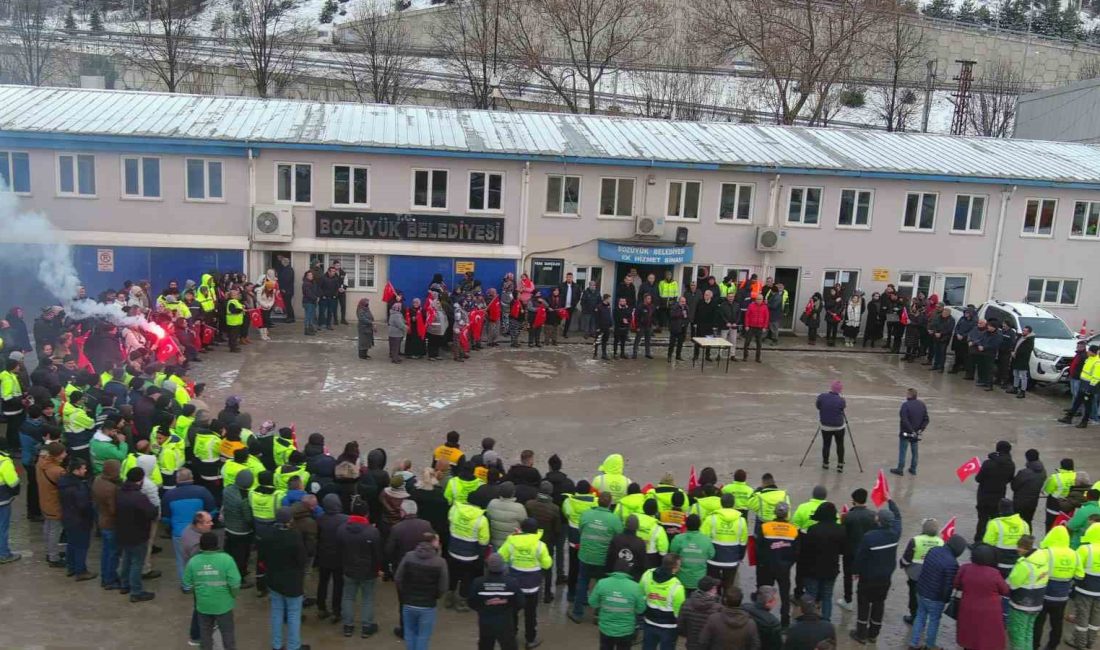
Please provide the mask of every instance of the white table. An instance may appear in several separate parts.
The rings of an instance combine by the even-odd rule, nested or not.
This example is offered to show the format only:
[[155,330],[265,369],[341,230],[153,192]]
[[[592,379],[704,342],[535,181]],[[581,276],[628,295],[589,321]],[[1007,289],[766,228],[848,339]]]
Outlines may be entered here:
[[696,358],[699,358],[699,348],[703,348],[704,353],[702,357],[701,369],[701,373],[705,371],[706,355],[712,349],[717,349],[718,353],[718,357],[715,363],[720,363],[723,350],[726,352],[726,372],[728,374],[731,357],[734,351],[734,345],[724,338],[714,337],[692,337],[692,341],[695,347],[693,351],[693,366],[694,368]]

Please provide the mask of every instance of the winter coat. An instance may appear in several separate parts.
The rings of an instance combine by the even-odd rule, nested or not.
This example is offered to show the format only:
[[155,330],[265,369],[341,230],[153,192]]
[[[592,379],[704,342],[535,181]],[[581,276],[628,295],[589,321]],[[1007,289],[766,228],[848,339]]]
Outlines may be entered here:
[[699,302],[696,308],[695,316],[696,330],[697,336],[702,337],[715,334],[717,330],[724,326],[719,310],[719,306],[713,298],[710,302],[703,300]]
[[930,422],[925,404],[917,398],[905,400],[900,408],[899,412],[900,428],[900,434],[912,434],[926,429]]
[[231,532],[246,535],[253,531],[253,518],[251,506],[249,499],[249,485],[240,485],[245,482],[240,472],[236,478],[236,484],[224,488],[222,496],[222,506],[220,510],[220,514],[227,533]]
[[59,489],[62,508],[62,525],[66,530],[79,531],[91,531],[95,515],[93,508],[91,491],[88,482],[81,478],[70,474],[64,474],[59,481]]
[[375,579],[383,561],[383,549],[381,535],[376,527],[368,523],[364,517],[352,515],[337,530],[343,573],[346,577],[358,580]]
[[634,308],[634,314],[635,323],[638,330],[644,331],[652,328],[654,323],[655,309],[654,304],[647,304],[643,303]]
[[680,636],[686,637],[686,650],[697,650],[703,647],[699,640],[703,630],[711,616],[723,609],[716,596],[706,592],[697,590],[682,604],[678,620],[678,628]]
[[769,317],[771,321],[780,321],[783,313],[783,299],[787,291],[781,292],[773,290],[767,297],[766,302],[769,312]]
[[546,543],[548,547],[553,548],[562,533],[562,515],[560,507],[554,504],[552,496],[540,494],[536,499],[528,501],[525,505],[528,516],[536,520],[542,533],[542,541]]
[[385,541],[384,552],[384,557],[391,570],[395,570],[401,559],[409,552],[413,551],[424,538],[424,534],[434,532],[432,526],[425,520],[417,516],[411,516],[404,519],[393,527]]
[[735,326],[740,322],[740,311],[739,306],[735,302],[728,300],[724,300],[718,304],[717,309],[721,326],[724,330],[728,324]]
[[307,556],[305,543],[300,532],[285,526],[275,525],[271,533],[266,535],[258,542],[266,559],[267,572],[266,579],[268,588],[285,597],[295,597],[304,595],[304,578]]
[[388,320],[388,327],[387,334],[388,338],[403,338],[408,330],[408,324],[400,312],[391,311]]
[[839,558],[849,551],[848,540],[844,527],[837,523],[835,505],[826,502],[810,517],[818,523],[809,527],[799,540],[798,575],[825,580],[835,579],[839,572]]
[[36,478],[39,491],[39,503],[43,516],[47,519],[57,520],[61,518],[62,512],[59,490],[59,482],[64,473],[61,467],[59,458],[54,458],[46,454],[40,456],[36,466]]
[[403,486],[397,489],[390,487],[385,488],[380,498],[382,510],[382,516],[380,521],[378,522],[384,532],[388,534],[389,529],[401,520],[401,504],[410,496]]
[[784,650],[815,650],[820,642],[827,640],[836,641],[837,637],[835,628],[831,622],[824,620],[817,614],[804,614],[793,620],[788,632],[784,646]]
[[724,607],[709,617],[700,635],[698,649],[703,650],[759,650],[760,643],[755,622],[744,610],[738,608],[734,609]]
[[368,305],[365,309],[357,309],[357,326],[358,350],[364,351],[368,350],[374,346],[374,341],[375,329],[372,315]]
[[702,290],[697,288],[695,291],[687,290],[682,294],[686,297],[687,318],[690,322],[694,322],[697,306],[702,301],[703,297]]
[[1024,469],[1019,470],[1012,480],[1011,485],[1013,492],[1013,502],[1015,512],[1034,510],[1038,504],[1041,490],[1046,480],[1047,473],[1041,461],[1028,461]]
[[301,534],[308,558],[315,557],[317,547],[318,535],[318,531],[317,524],[314,518],[312,509],[301,501],[297,501],[290,506],[292,514],[292,527]]
[[889,527],[880,526],[866,533],[855,551],[852,573],[860,576],[861,584],[878,583],[888,583],[897,563],[897,545],[902,527],[902,520],[900,512],[893,501],[888,501],[889,508],[894,514],[894,520]]
[[[448,515],[450,506],[446,500],[442,486],[437,486],[432,489],[415,488],[410,493],[410,497],[418,506],[418,518],[428,522],[433,530],[445,541],[449,538],[449,524]],[[394,560],[400,560],[400,556]]]
[[745,327],[753,329],[765,329],[768,327],[770,315],[767,306],[762,303],[757,303],[753,302],[749,307],[745,315],[744,322]]
[[822,426],[832,428],[843,427],[845,424],[845,411],[846,403],[844,399],[837,393],[831,391],[819,394],[816,400],[816,407],[819,412],[819,421]]
[[566,474],[560,471],[551,470],[546,473],[544,479],[553,485],[553,498],[555,505],[561,507],[565,494],[572,494],[575,490],[575,484]]
[[581,312],[589,314],[594,313],[602,298],[598,290],[587,288],[585,288],[581,294],[580,298]]
[[760,642],[760,650],[781,650],[783,642],[780,619],[765,608],[758,605],[754,602],[749,602],[741,606],[742,611],[752,618],[756,625]]
[[119,464],[114,462],[105,464],[104,473],[97,476],[92,485],[92,497],[98,519],[98,527],[102,530],[114,530],[116,518],[116,500],[120,485],[119,474]]
[[1007,487],[1015,476],[1015,465],[1009,453],[991,452],[983,463],[975,479],[978,484],[977,495],[977,505],[995,509],[1001,499],[1005,497]]
[[367,453],[367,467],[365,471],[361,471],[361,475],[357,489],[360,495],[367,503],[369,507],[369,521],[378,522],[382,520],[382,507],[380,499],[382,491],[389,486],[390,478],[389,473],[384,469],[387,461],[387,454],[380,448],[376,448]]
[[1017,339],[1012,355],[1011,366],[1012,370],[1029,370],[1031,357],[1034,350],[1035,342],[1035,338],[1034,333]]
[[611,540],[608,548],[605,567],[609,573],[613,572],[617,563],[622,560],[628,564],[628,569],[624,572],[630,575],[632,579],[639,581],[646,569],[646,542],[634,532],[625,531],[614,536]]
[[119,546],[133,546],[146,543],[149,538],[151,525],[157,516],[157,509],[142,492],[140,484],[126,482],[121,487],[116,498],[116,536]]
[[1003,650],[1008,647],[1004,622],[1002,604],[1002,598],[1009,596],[1010,590],[997,568],[969,563],[960,568],[954,580],[954,587],[963,591],[960,603],[956,639],[958,645],[969,650]]
[[687,331],[690,320],[688,313],[687,306],[678,302],[676,302],[669,307],[669,316],[670,324],[669,329],[671,334],[682,334]]
[[335,494],[328,494],[323,499],[323,507],[324,513],[317,519],[318,539],[317,537],[316,558],[317,566],[326,569],[342,569],[342,551],[338,531],[343,524],[348,520],[348,516],[343,514],[339,496]]
[[917,583],[917,591],[920,596],[938,602],[946,602],[950,597],[955,576],[959,569],[958,561],[954,553],[948,546],[944,545],[930,550],[925,556]]
[[318,304],[320,295],[318,287],[316,282],[311,282],[303,280],[302,283],[302,305],[312,304],[314,305]]
[[403,604],[418,607],[434,608],[449,586],[449,577],[447,563],[433,546],[426,542],[421,542],[415,550],[405,555],[395,573],[394,580],[402,596]]
[[490,526],[491,544],[496,549],[500,549],[509,535],[513,534],[527,516],[527,510],[514,498],[502,498],[498,497],[489,502],[485,513],[489,520]]

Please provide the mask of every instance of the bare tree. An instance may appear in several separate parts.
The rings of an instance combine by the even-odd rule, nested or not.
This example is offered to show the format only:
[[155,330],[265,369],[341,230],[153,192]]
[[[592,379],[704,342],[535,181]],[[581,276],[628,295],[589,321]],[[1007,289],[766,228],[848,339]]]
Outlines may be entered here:
[[990,137],[1009,137],[1015,118],[1017,100],[1022,90],[1023,82],[1021,73],[1010,63],[1003,59],[999,59],[984,68],[982,73],[975,81],[968,107],[966,119],[970,131],[978,135]]
[[832,90],[869,56],[868,38],[881,16],[877,10],[878,0],[695,0],[696,31],[700,41],[712,43],[726,53],[750,56],[773,86],[776,118],[779,123],[792,124],[808,107],[811,111],[806,117],[812,123],[818,123],[828,103],[820,99],[828,97]]
[[193,72],[196,66],[194,51],[191,46],[191,39],[193,35],[194,17],[191,13],[193,4],[187,0],[152,0],[145,9],[150,14],[146,18],[136,15],[132,21],[132,29],[137,38],[137,49],[125,51],[127,63],[157,77],[171,93],[177,92],[183,83]]
[[1076,80],[1080,81],[1094,79],[1100,77],[1100,56],[1091,56],[1082,60],[1076,74]]
[[290,4],[287,0],[242,0],[234,19],[234,41],[237,52],[259,96],[268,97],[281,91],[296,77],[299,65],[299,57],[302,45],[295,28],[287,14]]
[[921,25],[917,5],[902,1],[885,19],[872,40],[876,73],[883,73],[888,83],[875,87],[879,114],[888,131],[905,131],[915,116],[915,103],[911,100],[915,93],[908,82],[917,75],[927,55],[927,43],[924,29]]
[[340,54],[343,67],[360,101],[391,104],[396,104],[404,102],[422,78],[422,74],[418,69],[418,58],[407,54],[411,41],[409,32],[401,12],[390,12],[381,0],[362,0],[356,11],[354,19],[348,24],[349,46]]
[[13,71],[22,83],[38,86],[47,82],[54,60],[52,25],[55,6],[51,0],[13,0],[11,7],[11,26],[15,34],[15,46],[11,55]]
[[573,112],[581,112],[577,89],[579,85],[586,96],[588,113],[594,113],[598,111],[597,88],[608,71],[630,63],[650,52],[661,29],[666,26],[664,5],[658,0],[528,0],[508,3],[508,22],[504,34],[510,50],[535,77],[549,86]]
[[692,46],[682,31],[678,30],[675,40],[664,47],[656,48],[647,61],[653,64],[651,68],[634,72],[631,76],[633,81],[632,93],[640,105],[645,116],[650,117],[697,121],[703,119],[707,112],[703,105],[717,103],[723,95],[721,85],[715,76],[701,72],[699,68],[710,65],[711,61],[705,50]]
[[457,95],[465,97],[468,104],[475,108],[492,108],[494,103],[493,92],[496,87],[515,86],[525,82],[526,76],[505,54],[501,37],[502,5],[511,0],[464,0],[439,11],[439,21],[431,27],[431,37],[436,49],[444,56],[439,60],[444,69],[456,78],[452,88]]

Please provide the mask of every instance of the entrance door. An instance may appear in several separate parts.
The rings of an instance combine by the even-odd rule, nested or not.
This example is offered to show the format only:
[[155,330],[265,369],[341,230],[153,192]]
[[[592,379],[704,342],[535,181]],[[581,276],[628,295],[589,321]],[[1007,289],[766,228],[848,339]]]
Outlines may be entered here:
[[681,269],[681,275],[680,280],[682,292],[686,292],[689,288],[690,282],[695,282],[699,288],[703,287],[705,283],[705,279],[711,274],[711,265],[683,265]]
[[794,315],[798,298],[799,281],[801,273],[801,268],[775,267],[775,282],[783,284],[788,295],[788,299],[787,303],[784,307],[782,317],[780,323],[780,329],[787,331],[793,330],[794,326]]
[[825,271],[823,276],[822,295],[827,295],[827,290],[837,284],[841,284],[843,299],[847,302],[859,286],[859,270],[851,270],[835,269]]
[[935,275],[927,272],[916,272],[904,271],[899,274],[899,279],[897,285],[897,292],[899,296],[905,300],[909,300],[918,293],[922,293],[926,298],[930,295],[932,288]]

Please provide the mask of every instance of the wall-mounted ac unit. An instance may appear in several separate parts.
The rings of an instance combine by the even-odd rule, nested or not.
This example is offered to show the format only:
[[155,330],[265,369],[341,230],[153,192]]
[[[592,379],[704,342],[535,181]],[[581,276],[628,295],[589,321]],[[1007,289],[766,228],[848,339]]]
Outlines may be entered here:
[[764,227],[757,227],[756,250],[763,252],[782,252],[786,235],[786,231],[778,228]]
[[639,216],[636,220],[636,226],[635,235],[647,237],[661,237],[664,233],[665,221],[664,217]]
[[293,217],[290,206],[266,205],[255,205],[252,209],[252,240],[260,242],[290,242],[293,237]]

